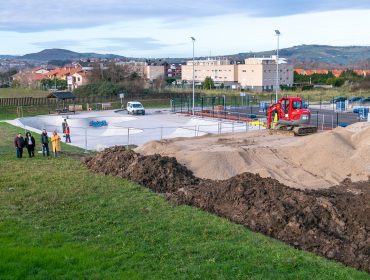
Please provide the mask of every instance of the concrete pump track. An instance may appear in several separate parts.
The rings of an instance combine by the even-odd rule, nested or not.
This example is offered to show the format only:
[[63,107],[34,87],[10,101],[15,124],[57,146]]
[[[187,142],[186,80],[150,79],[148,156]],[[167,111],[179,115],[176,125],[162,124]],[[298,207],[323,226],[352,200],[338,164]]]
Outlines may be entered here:
[[246,172],[224,180],[202,179],[194,176],[192,172],[184,166],[178,163],[174,157],[161,156],[157,154],[145,156],[121,147],[107,149],[93,157],[85,159],[86,166],[96,172],[116,176],[134,181],[150,189],[155,192],[164,194],[169,201],[177,205],[191,205],[241,224],[254,231],[265,234],[300,249],[309,251],[370,273],[370,181],[352,182],[348,179],[336,186],[330,188],[313,190],[298,189],[287,186],[272,178],[263,178],[258,175]]

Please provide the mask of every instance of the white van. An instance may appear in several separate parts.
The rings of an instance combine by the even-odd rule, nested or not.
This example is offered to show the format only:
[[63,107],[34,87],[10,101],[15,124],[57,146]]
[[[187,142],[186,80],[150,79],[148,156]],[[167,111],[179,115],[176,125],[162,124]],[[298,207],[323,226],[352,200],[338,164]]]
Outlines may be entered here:
[[127,103],[127,110],[128,114],[140,114],[145,115],[145,109],[141,103],[137,101],[131,101]]

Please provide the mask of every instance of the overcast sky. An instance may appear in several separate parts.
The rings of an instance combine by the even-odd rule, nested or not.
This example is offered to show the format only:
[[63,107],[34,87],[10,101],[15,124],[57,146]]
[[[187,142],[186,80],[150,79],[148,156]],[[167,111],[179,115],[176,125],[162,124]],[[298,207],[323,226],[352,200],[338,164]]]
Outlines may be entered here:
[[286,47],[304,44],[323,44],[340,46],[353,45],[370,46],[370,0],[358,0],[354,1],[342,0],[244,0],[200,0],[175,1],[159,0],[155,1],[143,0],[82,0],[76,1],[54,0],[8,0],[0,5],[0,54],[23,54],[39,51],[46,48],[64,48],[81,52],[115,53],[126,56],[145,57],[190,57],[192,53],[191,35],[196,38],[195,48],[196,56],[232,54],[242,52],[270,50],[276,48],[275,28],[281,30],[280,47]]

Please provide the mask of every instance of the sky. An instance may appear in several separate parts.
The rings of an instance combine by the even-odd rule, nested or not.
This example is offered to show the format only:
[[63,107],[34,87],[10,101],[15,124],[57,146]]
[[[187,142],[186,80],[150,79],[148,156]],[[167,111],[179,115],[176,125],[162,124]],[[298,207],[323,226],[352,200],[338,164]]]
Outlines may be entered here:
[[77,1],[55,0],[5,0],[0,0],[0,54],[21,55],[40,51],[47,48],[63,48],[80,52],[112,53],[132,57],[154,58],[163,57],[192,57],[192,36],[196,39],[194,47],[196,56],[219,56],[243,52],[271,50],[276,49],[277,41],[274,30],[280,30],[280,48],[306,44],[315,44],[341,46],[357,45],[370,46],[370,0],[282,0],[278,1],[268,0],[197,0],[177,1],[159,0],[155,1],[143,0],[81,0]]

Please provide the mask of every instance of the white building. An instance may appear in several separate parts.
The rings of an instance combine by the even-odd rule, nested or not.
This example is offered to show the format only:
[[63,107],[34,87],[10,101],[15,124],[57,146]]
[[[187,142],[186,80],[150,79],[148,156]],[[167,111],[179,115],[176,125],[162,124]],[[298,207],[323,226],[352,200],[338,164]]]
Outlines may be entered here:
[[[242,88],[249,90],[258,91],[274,91],[276,88],[277,66],[276,61],[276,57],[269,58],[251,58],[245,59],[245,64],[238,64],[238,81]],[[293,84],[293,76],[294,72],[293,65],[287,63],[286,59],[282,58],[279,58],[279,81],[278,85],[280,90],[280,85],[287,85],[289,86]]]
[[[245,64],[230,64],[230,60],[216,60],[212,59],[204,60],[198,60],[194,61],[194,79],[196,83],[204,82],[205,78],[210,77],[216,83],[238,83],[243,88],[254,91],[273,91],[276,87],[276,69],[277,71],[276,57],[271,57],[269,58],[251,58],[245,59]],[[287,62],[284,58],[279,58],[279,85],[293,85],[293,66]],[[193,78],[193,61],[188,61],[187,64],[182,66],[182,80],[184,81],[191,82]]]

